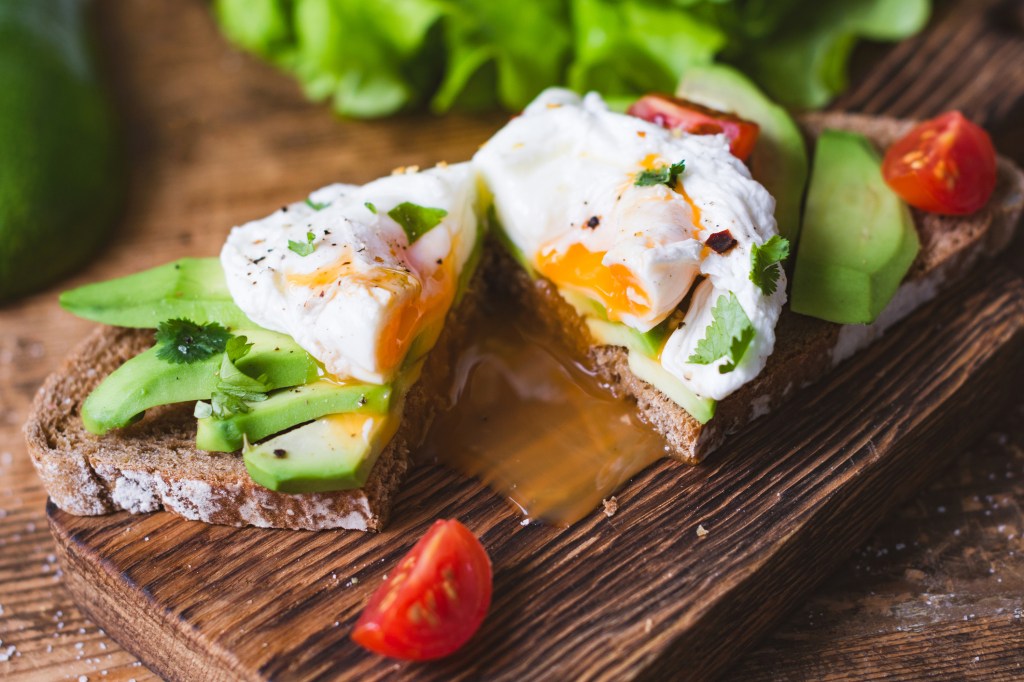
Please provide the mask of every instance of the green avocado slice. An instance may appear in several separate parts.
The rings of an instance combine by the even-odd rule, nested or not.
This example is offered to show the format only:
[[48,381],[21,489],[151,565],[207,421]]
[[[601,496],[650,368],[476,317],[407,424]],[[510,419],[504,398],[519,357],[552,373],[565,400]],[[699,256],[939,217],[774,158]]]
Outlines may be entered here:
[[217,258],[184,258],[177,261],[126,276],[77,288],[60,294],[60,306],[79,317],[114,326],[144,328],[155,328],[163,321],[176,318],[186,318],[198,324],[217,322],[228,328],[250,328],[255,326],[234,302],[228,290],[220,263]]
[[856,133],[826,129],[818,139],[804,218],[803,234],[796,258],[790,308],[797,312],[840,324],[866,324],[875,320],[895,294],[920,249],[919,239],[908,207],[887,185],[882,177],[880,155],[868,139]]
[[244,450],[243,459],[250,476],[256,483],[272,490],[288,493],[315,493],[359,488],[363,487],[378,457],[394,434],[401,418],[393,411],[382,415],[334,415],[322,418]]
[[251,412],[235,414],[224,420],[211,416],[198,419],[197,448],[208,451],[232,452],[241,449],[245,440],[256,442],[297,425],[331,414],[342,413],[387,413],[392,393],[391,386],[356,383],[346,385],[322,381],[276,391],[267,400],[250,404]]
[[[113,429],[124,427],[137,420],[145,410],[160,405],[209,399],[217,386],[224,353],[218,353],[204,360],[183,364],[172,363],[157,357],[157,348],[153,347],[127,361],[108,376],[85,400],[81,409],[82,422],[89,432],[101,435]],[[238,368],[246,374],[255,377],[266,375],[266,382],[271,389],[305,384],[316,379],[320,370],[317,362],[288,336],[265,330],[240,331],[253,345],[251,351],[237,362]]]
[[704,424],[711,420],[715,413],[716,407],[716,401],[709,398],[702,398],[685,386],[682,382],[665,370],[659,362],[640,353],[631,350],[628,355],[628,362],[630,370],[640,379],[653,385],[684,409],[699,423]]

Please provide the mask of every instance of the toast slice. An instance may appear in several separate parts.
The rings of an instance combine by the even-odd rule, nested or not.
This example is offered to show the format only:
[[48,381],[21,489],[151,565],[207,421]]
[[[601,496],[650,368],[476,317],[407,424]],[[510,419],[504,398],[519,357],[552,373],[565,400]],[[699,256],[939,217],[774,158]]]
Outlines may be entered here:
[[149,410],[140,422],[99,437],[86,431],[78,414],[83,401],[104,378],[125,361],[153,345],[153,331],[102,326],[89,335],[45,382],[35,398],[25,430],[29,454],[55,505],[75,515],[100,515],[123,510],[138,514],[165,509],[187,518],[216,524],[314,530],[341,528],[379,532],[386,522],[392,500],[409,466],[410,454],[424,438],[438,406],[446,394],[458,344],[477,312],[479,268],[458,306],[449,311],[442,334],[425,361],[420,380],[409,390],[399,430],[378,458],[363,489],[324,493],[290,494],[268,490],[251,480],[239,453],[214,453],[196,450],[196,424],[192,403],[169,405]]
[[[671,456],[688,463],[697,463],[724,442],[725,438],[751,421],[780,407],[790,395],[824,377],[831,368],[877,339],[885,330],[947,287],[964,278],[981,257],[997,254],[1010,243],[1024,207],[1024,173],[1008,159],[999,157],[997,187],[987,206],[969,217],[950,217],[913,211],[922,246],[918,256],[893,300],[874,323],[867,325],[840,325],[797,314],[785,307],[776,328],[775,349],[759,376],[717,404],[715,417],[703,425],[654,386],[636,377],[629,368],[625,348],[598,344],[588,330],[585,321],[544,277],[534,280],[508,255],[496,253],[486,272],[492,288],[504,292],[537,317],[550,333],[566,338],[579,354],[589,357],[601,380],[615,392],[636,402],[641,417],[665,437]],[[840,128],[862,133],[883,149],[908,131],[914,122],[844,113],[819,113],[802,116],[799,123],[810,139],[826,128]]]

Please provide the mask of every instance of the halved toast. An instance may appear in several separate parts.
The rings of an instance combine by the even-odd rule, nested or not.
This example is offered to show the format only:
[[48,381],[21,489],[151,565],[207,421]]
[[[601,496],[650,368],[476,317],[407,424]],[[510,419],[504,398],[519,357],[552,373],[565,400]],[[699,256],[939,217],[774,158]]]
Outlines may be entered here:
[[103,379],[125,361],[153,345],[153,331],[102,326],[89,335],[45,382],[36,396],[25,430],[29,453],[55,505],[76,515],[98,515],[124,510],[139,514],[164,509],[190,519],[219,524],[315,530],[339,528],[380,531],[386,522],[393,498],[408,469],[410,453],[422,441],[449,386],[449,375],[458,346],[474,316],[480,299],[477,289],[479,270],[459,305],[449,312],[442,335],[427,357],[420,379],[407,394],[402,421],[396,434],[380,455],[363,488],[326,493],[290,494],[268,490],[251,480],[239,453],[214,453],[196,450],[196,423],[192,403],[153,408],[137,423],[99,437],[86,431],[79,415],[82,402]]
[[[603,381],[635,401],[642,416],[664,435],[676,459],[695,463],[749,421],[778,408],[793,392],[823,377],[836,364],[875,339],[884,329],[965,275],[981,256],[998,252],[1010,241],[1024,205],[1024,173],[1001,157],[997,189],[987,208],[965,219],[914,213],[923,248],[895,299],[874,325],[844,327],[784,311],[778,326],[775,350],[762,374],[718,405],[716,417],[703,426],[656,388],[631,374],[624,348],[596,345],[582,319],[546,279],[533,280],[507,255],[492,246],[460,306],[450,312],[442,335],[426,362],[422,378],[409,395],[399,431],[377,461],[364,489],[332,493],[284,494],[265,489],[250,480],[239,454],[202,453],[195,448],[195,425],[191,404],[154,409],[136,425],[99,438],[86,432],[79,417],[80,404],[98,383],[121,363],[152,344],[152,332],[104,327],[90,335],[45,383],[36,397],[26,430],[29,452],[55,504],[73,514],[94,515],[126,510],[137,513],[165,509],[189,518],[213,523],[317,530],[332,528],[381,530],[394,494],[408,468],[410,451],[421,441],[448,386],[448,378],[458,346],[482,299],[479,283],[484,274],[490,286],[512,296],[539,316],[552,333],[563,335],[592,357]],[[909,122],[845,114],[821,114],[804,117],[801,122],[809,135],[829,126],[864,132],[883,147],[911,127]]]
[[[785,306],[776,329],[775,349],[760,375],[718,404],[714,418],[704,426],[654,386],[636,377],[629,368],[627,351],[622,347],[597,344],[577,310],[562,298],[553,284],[542,277],[534,280],[508,255],[497,253],[486,271],[492,287],[505,292],[538,317],[549,332],[566,338],[579,353],[590,357],[601,379],[617,393],[636,401],[641,417],[663,435],[675,459],[695,464],[745,424],[780,407],[792,393],[821,379],[835,365],[871,343],[888,328],[944,289],[966,276],[982,255],[993,255],[1008,246],[1024,208],[1024,174],[1014,163],[1000,156],[996,191],[985,208],[967,217],[950,217],[913,211],[922,247],[899,291],[876,322],[870,325],[838,325],[794,313]],[[809,138],[813,138],[825,128],[848,129],[866,135],[883,149],[905,133],[915,124],[907,121],[842,113],[807,114],[798,121]]]

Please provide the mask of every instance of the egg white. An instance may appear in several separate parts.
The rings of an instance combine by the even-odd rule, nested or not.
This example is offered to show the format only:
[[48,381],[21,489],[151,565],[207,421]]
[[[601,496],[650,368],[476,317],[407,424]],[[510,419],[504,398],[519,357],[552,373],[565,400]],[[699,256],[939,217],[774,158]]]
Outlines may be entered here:
[[[785,299],[785,279],[782,275],[776,293],[767,297],[749,278],[751,249],[777,234],[772,196],[751,177],[747,167],[730,153],[726,137],[679,134],[631,116],[611,112],[594,92],[583,98],[563,89],[548,89],[485,144],[472,159],[493,194],[496,214],[509,239],[530,259],[579,243],[592,252],[603,252],[602,265],[622,264],[631,272],[651,307],[643,315],[621,314],[617,320],[640,331],[650,330],[674,311],[701,276],[682,325],[672,332],[659,358],[664,368],[700,397],[722,399],[758,374],[774,346],[774,328]],[[735,293],[757,334],[736,370],[723,374],[719,370],[725,359],[706,366],[688,362],[699,340],[705,336],[715,301],[729,292]],[[637,186],[633,183],[645,160],[654,159],[662,166],[685,160],[682,188],[700,212],[697,220],[686,197],[664,185]],[[710,235],[727,229],[738,244],[723,255],[703,246]]]
[[[221,260],[230,294],[247,316],[262,327],[288,334],[335,376],[380,384],[391,380],[399,366],[382,366],[379,352],[396,311],[436,297],[438,287],[455,285],[450,278],[438,277],[440,268],[453,268],[456,278],[468,260],[479,235],[476,214],[476,174],[469,164],[462,163],[414,173],[395,174],[361,186],[335,184],[316,191],[305,201],[291,204],[264,218],[233,228],[222,250]],[[441,222],[410,245],[403,228],[388,216],[388,212],[403,201],[448,212]],[[306,244],[311,233],[313,252],[305,257],[289,248],[289,241]]]

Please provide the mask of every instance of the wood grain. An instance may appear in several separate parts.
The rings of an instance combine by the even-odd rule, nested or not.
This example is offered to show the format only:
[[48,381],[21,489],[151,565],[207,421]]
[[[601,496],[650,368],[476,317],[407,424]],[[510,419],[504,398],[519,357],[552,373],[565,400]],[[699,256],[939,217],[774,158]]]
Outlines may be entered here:
[[[90,324],[59,313],[54,294],[66,286],[111,277],[187,254],[211,253],[218,248],[227,226],[266,212],[320,184],[342,178],[360,182],[399,165],[465,157],[502,122],[504,116],[434,118],[413,116],[372,123],[339,122],[324,108],[304,102],[291,80],[225,46],[212,26],[203,0],[97,0],[101,45],[122,112],[133,181],[123,226],[104,258],[69,281],[0,311],[0,640],[1,677],[6,680],[102,679],[106,681],[155,678],[84,615],[69,599],[43,512],[45,493],[32,471],[19,434],[30,398],[43,378],[88,329]],[[1012,608],[1001,617],[996,612],[1017,596],[1009,572],[1023,573],[1019,540],[1006,541],[1024,521],[966,509],[975,496],[1008,497],[1007,510],[1024,508],[1024,435],[1019,434],[985,457],[950,443],[938,449],[958,462],[936,491],[919,498],[884,523],[904,535],[881,534],[843,567],[843,574],[805,605],[793,601],[794,618],[728,678],[817,679],[827,666],[833,679],[924,677],[926,671],[901,654],[906,638],[896,628],[913,626],[923,642],[933,641],[938,655],[920,659],[919,666],[946,655],[948,679],[1011,679],[1020,663],[1012,658],[1024,644],[1005,637],[993,640],[967,616],[975,612],[1012,623]],[[858,49],[853,87],[834,107],[895,115],[932,115],[954,104],[989,127],[1000,150],[1024,163],[1024,36],[1006,13],[1017,3],[1003,0],[963,0],[937,3],[937,15],[923,35],[896,47],[867,45]],[[862,559],[898,542],[921,543],[916,552],[891,552],[886,563]],[[1024,422],[1024,411],[1004,407],[994,436],[1006,436],[1005,421]],[[965,570],[961,552],[989,557],[997,572],[990,575],[988,564]],[[989,477],[1012,465],[1017,478],[998,489]],[[912,618],[903,609],[917,597],[936,600]],[[928,572],[928,583],[908,586],[902,577],[907,570]],[[871,637],[871,647],[846,656],[847,641]],[[995,581],[1003,575],[1011,586],[994,601]],[[1024,267],[1024,249],[1019,238],[1012,262]],[[985,649],[979,664],[964,652]],[[822,612],[832,618],[828,628],[819,626]],[[955,604],[941,602],[955,590]],[[530,609],[532,599],[511,607]],[[951,547],[952,532],[963,531]]]
[[[72,590],[87,613],[168,679],[307,679],[345,675],[360,679],[659,679],[685,671],[690,679],[707,679],[720,672],[861,542],[890,507],[936,473],[952,453],[982,433],[1014,382],[1005,368],[1018,367],[1024,352],[1024,282],[1003,271],[986,285],[963,288],[957,295],[921,312],[871,351],[839,370],[836,380],[800,395],[787,412],[757,423],[707,464],[691,468],[665,461],[640,474],[619,496],[619,511],[611,520],[597,513],[568,529],[520,525],[518,516],[485,489],[437,467],[420,467],[399,498],[392,526],[377,538],[334,532],[312,534],[207,527],[161,513],[148,516],[73,517],[51,506],[48,513]],[[480,635],[456,656],[428,666],[397,665],[360,650],[346,638],[356,616],[382,576],[438,516],[458,517],[480,536],[495,565],[495,603]],[[695,533],[698,523],[710,532],[701,539]]]

